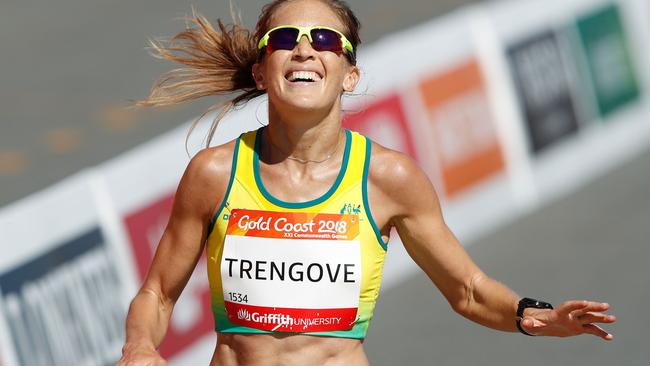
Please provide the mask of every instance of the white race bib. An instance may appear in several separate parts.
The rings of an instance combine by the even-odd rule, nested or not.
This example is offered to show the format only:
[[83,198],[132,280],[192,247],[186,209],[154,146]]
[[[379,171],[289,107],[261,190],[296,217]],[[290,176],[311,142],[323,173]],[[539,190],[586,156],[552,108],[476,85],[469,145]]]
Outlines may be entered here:
[[224,300],[229,321],[241,325],[262,330],[288,332],[320,332],[352,329],[357,315],[361,283],[361,253],[359,239],[358,215],[273,212],[272,211],[232,210],[226,235],[221,263],[221,275]]

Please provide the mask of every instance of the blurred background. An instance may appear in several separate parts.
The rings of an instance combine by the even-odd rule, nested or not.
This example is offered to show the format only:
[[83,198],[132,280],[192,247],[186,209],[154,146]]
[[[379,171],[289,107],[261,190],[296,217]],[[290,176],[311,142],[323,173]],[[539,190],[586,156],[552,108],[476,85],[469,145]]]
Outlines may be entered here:
[[[2,113],[2,133],[0,139],[0,207],[44,188],[88,166],[93,166],[134,147],[195,117],[216,100],[207,100],[188,106],[181,106],[159,110],[123,110],[129,101],[145,98],[155,79],[173,66],[151,57],[145,48],[149,39],[172,36],[184,28],[185,22],[180,18],[191,15],[192,6],[212,20],[219,18],[230,21],[230,6],[227,0],[160,1],[142,0],[131,2],[65,0],[54,3],[35,0],[3,2],[0,18],[0,40],[3,47],[0,92],[0,109]],[[433,4],[423,1],[410,1],[407,6],[386,0],[374,1],[356,1],[352,4],[363,24],[361,36],[364,42],[370,44],[385,35],[417,24],[449,11],[469,1],[457,0],[437,1]],[[245,25],[254,27],[264,1],[233,1]]]
[[[441,197],[446,220],[481,268],[522,295],[557,303],[577,297],[610,302],[619,322],[609,328],[616,337],[610,344],[589,336],[572,339],[533,339],[522,335],[501,333],[477,326],[455,315],[437,290],[406,255],[396,234],[391,240],[378,308],[365,345],[372,365],[487,365],[646,364],[648,353],[643,331],[650,325],[641,305],[650,300],[650,271],[645,263],[650,254],[650,7],[645,0],[390,1],[350,0],[363,25],[359,62],[363,75],[357,94],[345,96],[346,126],[412,156],[429,175]],[[183,28],[192,6],[212,20],[230,18],[228,1],[140,1],[125,2],[62,0],[55,3],[27,0],[0,4],[0,266],[0,365],[108,365],[119,359],[127,304],[138,289],[169,216],[175,188],[189,159],[184,146],[190,122],[217,100],[209,98],[187,105],[155,109],[125,109],[131,100],[144,98],[157,77],[174,66],[151,57],[146,49],[148,39],[172,36]],[[215,341],[204,265],[199,265],[179,302],[161,353],[174,365],[208,364]],[[212,145],[222,143],[265,122],[265,104],[262,97],[225,119]],[[233,1],[245,25],[253,27],[265,1]],[[210,115],[188,141],[191,156],[201,148]]]

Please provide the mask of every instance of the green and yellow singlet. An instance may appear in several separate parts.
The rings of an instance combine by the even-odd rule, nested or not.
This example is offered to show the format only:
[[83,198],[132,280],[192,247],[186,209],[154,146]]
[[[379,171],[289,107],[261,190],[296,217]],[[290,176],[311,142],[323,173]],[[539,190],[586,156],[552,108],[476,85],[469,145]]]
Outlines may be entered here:
[[236,142],[229,185],[222,203],[211,224],[207,244],[208,272],[216,331],[226,333],[289,333],[362,339],[366,336],[369,323],[372,317],[379,291],[386,248],[378,229],[369,211],[367,183],[371,149],[371,141],[358,133],[345,130],[346,138],[345,149],[340,171],[334,184],[322,197],[306,202],[286,202],[273,197],[264,187],[260,177],[259,146],[262,129],[242,134]]

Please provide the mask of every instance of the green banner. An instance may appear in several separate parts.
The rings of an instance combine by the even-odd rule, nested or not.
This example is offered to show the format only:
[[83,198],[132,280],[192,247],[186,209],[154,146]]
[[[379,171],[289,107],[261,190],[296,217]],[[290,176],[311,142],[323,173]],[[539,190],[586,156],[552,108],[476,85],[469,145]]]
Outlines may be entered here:
[[592,13],[577,19],[577,28],[582,47],[585,51],[589,77],[593,86],[599,113],[601,117],[605,117],[620,107],[638,99],[640,94],[639,85],[632,61],[618,7],[616,4],[611,4]]

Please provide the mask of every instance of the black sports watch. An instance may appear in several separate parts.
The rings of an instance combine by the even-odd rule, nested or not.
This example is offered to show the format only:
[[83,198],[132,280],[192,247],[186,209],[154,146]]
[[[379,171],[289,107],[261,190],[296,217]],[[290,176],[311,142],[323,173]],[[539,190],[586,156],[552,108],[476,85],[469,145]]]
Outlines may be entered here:
[[516,325],[519,331],[523,334],[530,336],[534,336],[526,332],[521,326],[521,321],[523,317],[523,313],[525,308],[549,309],[553,309],[553,306],[549,303],[529,298],[524,297],[519,301],[518,306],[516,313],[517,318],[516,319]]

